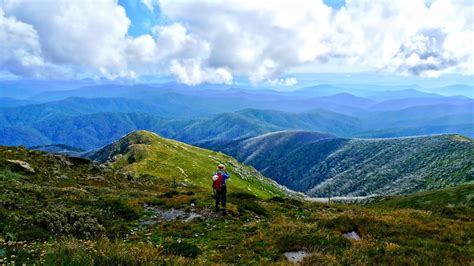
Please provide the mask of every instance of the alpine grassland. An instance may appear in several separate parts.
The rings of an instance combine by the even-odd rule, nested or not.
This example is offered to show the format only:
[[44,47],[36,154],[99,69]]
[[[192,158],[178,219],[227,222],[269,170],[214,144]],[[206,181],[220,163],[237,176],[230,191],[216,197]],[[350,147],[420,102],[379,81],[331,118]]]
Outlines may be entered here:
[[[303,251],[308,255],[300,262],[304,265],[391,264],[406,264],[471,265],[474,261],[474,250],[472,242],[474,235],[472,184],[451,187],[441,190],[379,199],[365,204],[321,203],[306,200],[299,194],[289,191],[264,177],[252,168],[241,164],[231,157],[163,138],[149,132],[140,131],[129,134],[119,141],[87,155],[96,161],[16,147],[0,147],[0,264],[89,265],[181,265],[236,264],[285,265],[289,263],[283,253],[291,251]],[[210,179],[217,163],[225,163],[231,175],[228,184],[228,216],[213,211],[214,202]],[[346,238],[345,233],[355,232],[361,240]]]

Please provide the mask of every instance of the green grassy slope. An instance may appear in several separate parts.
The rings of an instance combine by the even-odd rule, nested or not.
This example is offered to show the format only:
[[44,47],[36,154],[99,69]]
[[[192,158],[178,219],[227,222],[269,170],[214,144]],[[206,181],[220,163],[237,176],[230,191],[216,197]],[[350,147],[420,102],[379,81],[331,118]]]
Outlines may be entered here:
[[376,206],[395,208],[408,208],[426,210],[441,214],[442,215],[450,217],[454,217],[471,221],[474,221],[474,182],[438,190],[422,192],[401,196],[394,196],[373,204]]
[[[333,195],[339,196],[377,194],[402,194],[425,190],[436,189],[469,181],[474,178],[474,140],[458,135],[445,135],[384,139],[347,139],[328,136],[321,133],[294,131],[266,134],[262,136],[224,143],[208,143],[208,147],[233,156],[242,162],[253,166],[267,176],[292,189],[303,191],[315,196],[326,196],[330,186]],[[309,139],[307,135],[314,135]]]
[[112,169],[125,173],[138,173],[136,177],[138,180],[143,179],[160,182],[165,181],[170,182],[174,180],[187,185],[197,186],[211,191],[212,175],[216,170],[219,163],[225,164],[231,176],[228,182],[230,186],[237,191],[248,192],[262,198],[268,198],[274,196],[280,196],[284,193],[275,182],[263,177],[259,172],[252,168],[241,164],[231,157],[223,154],[199,148],[173,140],[160,137],[154,133],[146,131],[134,131],[116,142],[90,154],[90,158],[102,163],[110,164]]
[[[237,183],[229,183],[228,207],[229,215],[224,217],[211,211],[213,200],[207,188],[199,186],[199,179],[190,174],[198,169],[178,161],[179,156],[170,156],[171,151],[188,154],[184,160],[192,160],[191,155],[196,156],[196,163],[205,163],[209,152],[144,133],[128,135],[125,141],[105,150],[98,159],[105,160],[124,143],[124,150],[113,162],[100,165],[87,160],[12,147],[0,147],[0,259],[0,263],[59,265],[155,265],[250,264],[263,265],[288,264],[283,253],[289,251],[304,250],[311,255],[302,262],[306,265],[428,264],[451,265],[470,265],[474,260],[474,252],[471,242],[474,230],[474,223],[469,220],[424,210],[378,206],[323,204],[278,197],[267,198],[262,190],[262,198],[242,191]],[[170,172],[178,165],[189,175],[189,183],[172,188],[164,169]],[[170,211],[198,214],[202,216],[188,222],[183,219],[163,220],[155,208]],[[150,155],[156,161],[165,161],[159,171],[163,176],[149,176],[159,170],[147,169],[147,159]],[[349,241],[342,234],[354,230],[361,236],[362,241]],[[130,165],[124,162],[133,157],[135,161]],[[226,156],[216,154],[216,157],[228,160]],[[126,174],[134,169],[132,179]]]

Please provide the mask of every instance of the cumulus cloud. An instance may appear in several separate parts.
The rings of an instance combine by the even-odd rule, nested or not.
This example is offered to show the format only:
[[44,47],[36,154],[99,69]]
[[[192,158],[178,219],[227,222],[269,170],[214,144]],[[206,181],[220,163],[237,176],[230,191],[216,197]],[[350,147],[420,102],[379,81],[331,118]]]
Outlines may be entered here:
[[4,72],[9,72],[14,75],[19,75],[31,78],[42,78],[47,77],[53,72],[57,71],[57,69],[43,60],[41,48],[38,35],[35,29],[30,25],[17,20],[18,19],[5,17],[3,12],[0,8],[0,39],[2,43],[0,51],[0,70]]
[[152,11],[159,5],[160,13],[166,23],[154,26],[150,34],[134,37],[127,34],[131,23],[124,10],[115,0],[45,0],[39,1],[17,0],[0,0],[0,36],[4,43],[0,53],[1,71],[21,76],[45,77],[83,71],[110,78],[123,77],[133,78],[145,74],[171,74],[185,84],[214,83],[231,83],[235,75],[247,76],[250,81],[255,83],[265,81],[276,86],[288,86],[296,84],[295,78],[280,78],[295,68],[307,65],[323,65],[327,64],[348,66],[355,71],[360,68],[434,77],[447,73],[474,74],[472,42],[474,38],[472,4],[466,8],[466,2],[443,0],[431,1],[428,6],[421,0],[374,1],[362,0],[346,0],[346,5],[337,11],[326,5],[320,0],[287,0],[267,1],[225,0],[205,1],[141,0]]
[[277,77],[294,67],[316,62],[322,64],[335,62],[352,65],[354,69],[361,67],[415,75],[435,76],[445,73],[456,73],[473,74],[472,65],[473,54],[471,49],[473,37],[472,22],[472,13],[467,12],[465,7],[446,0],[439,0],[431,3],[429,7],[421,0],[376,1],[358,0],[348,0],[345,7],[338,10],[331,9],[321,1],[284,1],[271,2],[265,1],[241,1],[235,0],[206,2],[161,0],[159,4],[164,15],[173,20],[184,21],[191,37],[196,40],[208,43],[211,48],[207,58],[201,59],[204,65],[212,68],[219,67],[227,67],[231,73],[248,76],[251,81],[256,82],[270,78],[274,84],[278,81]]
[[[110,0],[96,1],[91,0],[77,1],[68,1],[64,0],[58,1],[47,0],[37,1],[14,1],[4,0],[3,5],[3,11],[9,20],[14,18],[34,32],[38,42],[36,54],[44,61],[54,65],[60,65],[64,67],[84,68],[96,71],[101,75],[111,78],[120,76],[131,77],[135,75],[128,67],[127,54],[124,52],[130,42],[127,36],[130,21],[125,14],[125,10],[114,1]],[[34,64],[29,71],[35,72],[39,70]]]

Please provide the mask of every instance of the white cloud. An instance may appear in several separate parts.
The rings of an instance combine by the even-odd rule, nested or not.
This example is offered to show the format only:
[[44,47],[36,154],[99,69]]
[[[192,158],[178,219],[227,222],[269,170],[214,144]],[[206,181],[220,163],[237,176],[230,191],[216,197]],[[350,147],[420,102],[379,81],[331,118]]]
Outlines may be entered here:
[[293,86],[297,84],[298,82],[296,78],[292,77],[285,77],[287,78],[275,79],[269,79],[267,82],[272,86]]
[[425,4],[423,0],[404,0],[390,1],[346,0],[346,6],[338,10],[331,9],[320,0],[282,0],[274,1],[224,0],[204,1],[142,0],[143,4],[152,11],[159,5],[161,15],[168,24],[155,26],[150,34],[134,37],[128,35],[128,29],[131,23],[124,10],[115,0],[44,0],[40,1],[18,0],[0,0],[2,4],[0,16],[0,36],[4,43],[0,53],[1,71],[21,76],[40,77],[63,75],[77,71],[113,78],[120,77],[134,77],[145,74],[172,74],[180,81],[188,84],[209,83],[231,83],[234,76],[245,75],[253,82],[267,81],[278,86],[294,85],[297,81],[290,78],[279,78],[287,73],[304,66],[331,65],[333,69],[340,68],[381,70],[411,75],[438,76],[444,73],[474,74],[472,43],[474,39],[472,3],[465,1],[436,0]]
[[170,72],[177,77],[177,79],[183,83],[190,85],[195,85],[201,83],[211,83],[230,84],[232,81],[232,74],[224,68],[212,68],[202,67],[200,60],[189,59],[184,60],[171,60]]
[[94,0],[70,1],[65,0],[59,1],[46,0],[38,1],[13,1],[5,0],[3,6],[4,12],[10,19],[14,17],[36,32],[38,43],[37,48],[42,60],[66,67],[70,66],[84,68],[99,72],[97,74],[112,78],[120,76],[134,76],[133,71],[129,70],[126,51],[128,42],[127,33],[130,22],[125,13],[124,9],[112,0],[92,1]]
[[[1,42],[0,53],[0,71],[5,72],[9,72],[13,75],[31,78],[45,78],[58,71],[59,69],[44,61],[38,35],[36,31],[31,25],[21,22],[14,18],[5,17],[3,12],[0,8],[0,38]],[[60,73],[64,75],[67,73]]]

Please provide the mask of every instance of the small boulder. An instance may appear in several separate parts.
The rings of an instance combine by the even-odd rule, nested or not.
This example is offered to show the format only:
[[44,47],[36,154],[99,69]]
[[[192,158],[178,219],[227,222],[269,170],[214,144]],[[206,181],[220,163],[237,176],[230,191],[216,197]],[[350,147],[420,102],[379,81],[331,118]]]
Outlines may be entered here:
[[24,161],[18,160],[6,160],[11,163],[19,166],[24,170],[30,173],[35,173],[35,171],[30,165],[30,164]]
[[361,239],[361,238],[358,234],[357,232],[353,231],[343,234],[346,238],[351,240],[360,241]]
[[302,262],[305,257],[309,256],[309,254],[307,252],[303,251],[298,251],[294,252],[286,252],[284,253],[285,257],[289,260],[288,261],[295,263],[299,263]]

